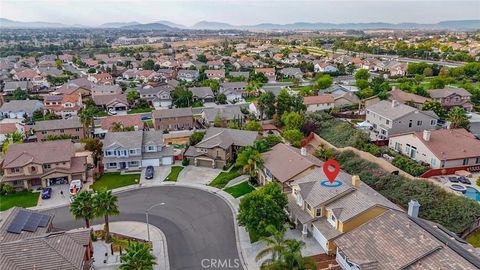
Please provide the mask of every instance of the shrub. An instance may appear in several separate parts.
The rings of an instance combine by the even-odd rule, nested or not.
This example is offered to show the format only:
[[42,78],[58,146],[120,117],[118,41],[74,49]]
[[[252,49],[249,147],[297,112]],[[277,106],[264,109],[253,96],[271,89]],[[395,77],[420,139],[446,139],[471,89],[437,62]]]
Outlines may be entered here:
[[480,186],[480,176],[479,176],[476,181],[477,186]]
[[182,166],[188,166],[189,164],[189,160],[187,158],[183,158],[182,161]]
[[0,195],[4,195],[11,194],[15,193],[15,189],[10,185],[5,183],[0,183]]
[[426,172],[428,169],[407,157],[399,155],[398,155],[393,159],[392,163],[393,165],[410,174],[414,176],[419,176]]

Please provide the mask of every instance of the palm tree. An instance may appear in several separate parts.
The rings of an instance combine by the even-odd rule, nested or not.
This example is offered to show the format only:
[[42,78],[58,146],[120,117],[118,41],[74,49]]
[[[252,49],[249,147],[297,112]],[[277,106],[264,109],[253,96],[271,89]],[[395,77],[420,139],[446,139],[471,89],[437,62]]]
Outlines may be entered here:
[[7,134],[6,133],[5,139],[2,144],[2,153],[5,154],[8,148],[11,143],[15,144],[19,144],[23,142],[24,138],[24,134],[18,131],[14,131],[14,132]]
[[86,131],[86,137],[88,138],[91,133],[91,130],[94,124],[93,125],[93,120],[96,110],[97,109],[93,106],[89,105],[81,111],[79,115],[80,119],[80,120]]
[[111,128],[110,128],[112,132],[120,132],[124,131],[123,125],[119,122],[116,122],[112,123],[112,124]]
[[239,153],[236,161],[236,165],[242,167],[244,173],[248,173],[250,176],[254,177],[255,175],[255,169],[260,166],[263,163],[261,155],[258,150],[252,147],[248,147]]
[[96,210],[95,212],[95,207],[93,199],[93,192],[89,191],[83,191],[78,193],[73,201],[70,206],[70,211],[75,219],[84,219],[87,228],[91,227],[90,226],[90,222],[95,216]]
[[96,214],[97,217],[104,217],[105,225],[105,241],[108,243],[110,239],[109,230],[109,216],[114,215],[119,215],[119,209],[117,203],[118,199],[117,196],[113,195],[111,191],[108,191],[104,189],[96,193],[94,200],[94,204],[97,211]]
[[120,269],[127,270],[146,270],[153,269],[153,265],[155,265],[156,258],[151,254],[150,247],[142,243],[135,242],[131,242],[126,249],[126,253],[121,256],[122,266],[121,264]]
[[290,240],[286,240],[287,247],[285,251],[281,255],[282,259],[282,263],[285,269],[292,269],[301,270],[312,269],[316,269],[316,264],[312,258],[304,258],[301,253],[301,249],[305,246],[305,242],[292,239],[288,239]]
[[285,228],[279,231],[272,225],[268,225],[266,229],[271,235],[270,237],[263,237],[259,240],[266,244],[266,247],[258,253],[255,259],[257,262],[269,255],[272,257],[264,260],[262,264],[262,268],[265,267],[273,267],[273,265],[277,264],[280,258],[280,256],[287,248],[287,244],[284,238]]
[[469,129],[470,124],[466,114],[466,111],[461,107],[454,107],[449,111],[447,116],[447,120],[451,122],[451,128],[462,128]]

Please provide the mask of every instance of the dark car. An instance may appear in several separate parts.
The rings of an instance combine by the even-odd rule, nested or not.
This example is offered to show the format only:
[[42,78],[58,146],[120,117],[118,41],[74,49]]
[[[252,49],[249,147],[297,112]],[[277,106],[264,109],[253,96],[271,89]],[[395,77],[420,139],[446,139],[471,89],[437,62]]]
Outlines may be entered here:
[[469,186],[471,183],[471,181],[465,177],[464,176],[460,176],[458,179],[458,181],[464,184],[468,184]]
[[144,121],[150,120],[153,118],[151,116],[145,115],[141,117],[141,120]]
[[154,170],[153,166],[148,166],[146,167],[145,178],[148,179],[152,179],[154,175]]
[[52,194],[52,188],[48,187],[46,188],[44,188],[41,193],[41,198],[44,199],[50,199]]
[[459,181],[457,177],[448,177],[448,180],[453,183],[458,183]]

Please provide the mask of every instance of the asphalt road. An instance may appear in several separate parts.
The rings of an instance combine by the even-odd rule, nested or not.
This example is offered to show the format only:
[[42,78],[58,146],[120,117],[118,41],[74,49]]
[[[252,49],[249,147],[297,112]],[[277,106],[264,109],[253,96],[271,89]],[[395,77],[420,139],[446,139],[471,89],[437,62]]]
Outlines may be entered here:
[[[118,194],[121,215],[111,218],[112,221],[134,221],[145,222],[145,210],[155,204],[163,202],[166,204],[156,207],[149,212],[149,220],[151,224],[161,229],[167,238],[168,252],[171,269],[242,269],[238,254],[232,212],[227,203],[217,196],[205,191],[185,187],[165,186],[139,189]],[[84,220],[75,221],[68,211],[68,206],[46,211],[55,214],[54,221],[54,226],[59,228],[72,229],[84,226]],[[97,219],[92,222],[97,225],[103,223],[102,219]]]

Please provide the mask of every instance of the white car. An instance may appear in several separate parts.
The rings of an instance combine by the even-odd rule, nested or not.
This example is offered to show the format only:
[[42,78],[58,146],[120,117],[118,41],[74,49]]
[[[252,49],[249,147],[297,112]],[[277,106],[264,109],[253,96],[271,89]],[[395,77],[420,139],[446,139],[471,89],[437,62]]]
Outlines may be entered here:
[[115,109],[111,108],[109,109],[108,109],[107,113],[110,115],[117,115],[117,111],[116,113]]
[[72,180],[70,184],[69,191],[70,195],[75,195],[80,191],[83,186],[81,180]]

